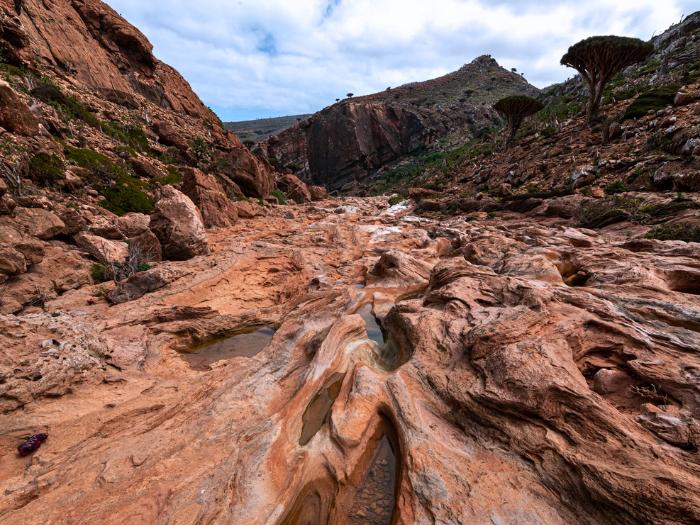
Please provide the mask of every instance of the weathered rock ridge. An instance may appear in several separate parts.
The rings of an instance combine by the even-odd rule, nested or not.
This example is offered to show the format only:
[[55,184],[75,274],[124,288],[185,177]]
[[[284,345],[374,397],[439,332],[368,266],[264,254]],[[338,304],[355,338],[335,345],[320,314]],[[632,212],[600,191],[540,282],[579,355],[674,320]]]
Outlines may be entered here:
[[478,58],[458,71],[430,81],[410,84],[369,96],[346,99],[315,114],[289,129],[271,137],[261,147],[271,161],[282,168],[291,170],[307,183],[324,185],[334,191],[365,178],[383,166],[404,156],[433,145],[440,139],[464,141],[480,131],[499,122],[498,116],[490,106],[502,96],[512,94],[535,94],[538,90],[530,85],[518,74],[504,70],[491,57]]
[[[439,221],[413,216],[407,205],[386,209],[385,200],[350,200],[312,205],[284,209],[210,233],[211,256],[161,266],[152,293],[112,307],[92,299],[89,286],[48,303],[46,314],[0,318],[2,343],[1,444],[9,449],[30,432],[48,431],[49,439],[35,455],[21,459],[5,453],[0,461],[0,523],[331,523],[687,524],[700,520],[698,346],[700,317],[698,243],[644,241],[639,231],[573,229],[566,220],[516,214],[467,222],[461,217]],[[261,340],[243,354],[223,348],[243,333]]]

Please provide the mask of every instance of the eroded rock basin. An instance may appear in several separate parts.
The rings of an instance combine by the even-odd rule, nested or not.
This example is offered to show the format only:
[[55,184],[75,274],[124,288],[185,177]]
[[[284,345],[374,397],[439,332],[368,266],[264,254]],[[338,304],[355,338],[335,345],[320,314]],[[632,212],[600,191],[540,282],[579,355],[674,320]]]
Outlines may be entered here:
[[182,352],[182,357],[193,369],[208,370],[212,364],[240,357],[248,358],[253,357],[259,353],[270,343],[275,332],[273,328],[263,327],[254,330],[225,337],[193,348],[189,352]]
[[[172,265],[172,282],[139,300],[109,308],[87,287],[47,304],[47,313],[2,320],[3,362],[22,372],[9,376],[0,419],[0,444],[10,453],[23,436],[46,431],[50,439],[30,458],[0,455],[0,523],[121,523],[348,524],[431,523],[584,524],[693,523],[700,521],[699,405],[700,395],[700,306],[696,288],[700,248],[686,243],[645,242],[644,249],[629,250],[624,231],[575,231],[554,219],[517,216],[467,222],[460,217],[441,222],[380,215],[387,206],[381,199],[350,199],[346,214],[295,206],[293,220],[286,218],[287,208],[211,233],[212,254]],[[242,325],[259,330],[215,343],[186,356],[173,351],[177,344],[210,342],[217,334],[231,334]],[[586,270],[586,283],[564,282],[581,269]]]

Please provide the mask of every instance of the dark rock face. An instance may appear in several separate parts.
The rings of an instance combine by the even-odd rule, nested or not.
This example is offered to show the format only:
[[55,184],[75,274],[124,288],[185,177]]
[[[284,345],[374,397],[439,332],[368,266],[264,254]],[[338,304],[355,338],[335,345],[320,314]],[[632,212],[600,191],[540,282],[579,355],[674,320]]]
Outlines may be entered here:
[[491,57],[481,57],[450,75],[422,83],[404,86],[378,94],[346,100],[329,107],[273,137],[261,146],[273,163],[293,172],[307,183],[324,185],[332,190],[338,190],[351,183],[362,180],[389,163],[419,150],[432,147],[440,138],[451,137],[466,140],[482,129],[490,127],[498,122],[498,117],[489,106],[505,94],[536,94],[537,90],[518,75],[504,70]]

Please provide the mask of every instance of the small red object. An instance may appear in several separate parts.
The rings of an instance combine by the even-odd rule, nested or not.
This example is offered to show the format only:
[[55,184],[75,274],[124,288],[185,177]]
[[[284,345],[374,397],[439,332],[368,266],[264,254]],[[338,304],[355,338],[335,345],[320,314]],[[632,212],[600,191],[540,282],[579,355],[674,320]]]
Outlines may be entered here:
[[23,457],[31,454],[40,448],[41,445],[45,442],[49,435],[45,433],[40,433],[34,435],[30,437],[23,443],[17,447],[19,455]]

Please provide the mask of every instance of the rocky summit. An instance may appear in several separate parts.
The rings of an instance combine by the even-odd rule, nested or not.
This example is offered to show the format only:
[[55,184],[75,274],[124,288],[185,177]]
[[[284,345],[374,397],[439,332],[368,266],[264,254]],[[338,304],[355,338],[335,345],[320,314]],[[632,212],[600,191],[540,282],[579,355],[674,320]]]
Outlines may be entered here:
[[[610,81],[594,124],[582,114],[586,93],[580,79],[539,91],[486,56],[443,78],[339,102],[271,138],[253,153],[208,110],[178,73],[154,57],[146,37],[98,0],[0,0],[0,476],[0,524],[182,524],[351,525],[430,524],[693,524],[700,518],[700,12],[653,39],[654,52]],[[493,104],[507,95],[537,96],[544,109],[524,122],[510,144]],[[353,194],[328,195],[350,183]]]

